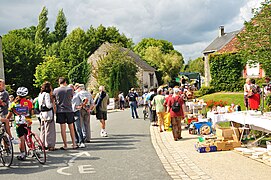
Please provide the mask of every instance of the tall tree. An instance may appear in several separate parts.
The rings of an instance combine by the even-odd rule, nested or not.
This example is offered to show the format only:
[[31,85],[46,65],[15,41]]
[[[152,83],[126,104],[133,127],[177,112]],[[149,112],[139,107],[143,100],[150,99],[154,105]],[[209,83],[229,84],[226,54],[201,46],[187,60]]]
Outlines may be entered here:
[[61,42],[67,35],[67,26],[68,28],[67,20],[63,11],[63,9],[61,9],[58,13],[57,19],[55,25],[55,31],[53,32],[55,36],[56,40],[56,41]]
[[204,62],[202,58],[200,57],[198,58],[197,59],[188,61],[188,63],[185,69],[183,70],[186,72],[196,72],[202,74],[200,75],[204,75]]
[[91,65],[86,61],[88,60],[85,60],[79,64],[73,68],[72,68],[70,72],[69,70],[68,77],[70,81],[70,82],[74,84],[75,83],[86,84],[88,82],[91,72]]
[[243,30],[239,33],[238,37],[239,43],[237,47],[238,47],[241,53],[246,59],[251,60],[248,62],[252,64],[256,63],[260,63],[262,68],[265,70],[266,75],[271,76],[271,65],[270,67],[271,61],[271,25],[270,27],[271,21],[271,1],[269,0],[265,0],[262,4],[260,8],[256,9],[253,10],[254,16],[251,21],[247,22],[245,22],[245,26]]
[[136,74],[138,69],[134,62],[134,60],[128,55],[128,51],[121,51],[119,46],[115,45],[109,51],[107,56],[103,58],[101,58],[98,62],[98,72],[97,78],[98,84],[102,85],[106,85],[105,86],[108,91],[110,96],[112,97],[116,97],[119,92],[119,91],[128,92],[128,90],[132,87],[137,87],[137,81]]
[[40,46],[45,47],[47,44],[47,40],[49,33],[49,29],[50,28],[46,27],[48,19],[47,14],[48,16],[48,11],[45,6],[44,8],[43,6],[43,8],[39,16],[39,24],[38,22],[35,38],[35,43],[38,45],[42,45]]

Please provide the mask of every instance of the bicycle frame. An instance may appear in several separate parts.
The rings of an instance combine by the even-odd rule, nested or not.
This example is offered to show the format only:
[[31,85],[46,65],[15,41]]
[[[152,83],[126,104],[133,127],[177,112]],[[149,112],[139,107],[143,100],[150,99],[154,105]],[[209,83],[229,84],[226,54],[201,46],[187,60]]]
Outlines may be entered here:
[[34,150],[35,149],[35,145],[32,140],[32,136],[33,134],[30,128],[29,127],[25,127],[26,130],[27,128],[27,134],[24,135],[25,139],[25,142],[29,149],[30,150]]

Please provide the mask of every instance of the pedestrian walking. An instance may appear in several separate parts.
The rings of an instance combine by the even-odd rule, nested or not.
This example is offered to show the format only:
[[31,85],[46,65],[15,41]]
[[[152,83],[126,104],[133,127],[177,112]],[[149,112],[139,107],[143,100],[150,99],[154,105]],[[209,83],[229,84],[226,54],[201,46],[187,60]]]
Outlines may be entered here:
[[40,114],[39,115],[41,121],[40,126],[40,138],[44,144],[45,148],[49,150],[50,151],[54,151],[55,149],[56,137],[56,133],[54,117],[54,111],[53,106],[54,108],[54,102],[52,94],[52,88],[51,83],[47,81],[42,84],[40,93],[38,97],[38,102]]
[[165,111],[164,103],[165,101],[165,97],[166,96],[162,95],[163,91],[164,90],[159,88],[157,91],[157,95],[153,98],[152,103],[153,106],[155,106],[157,116],[158,120],[158,124],[159,126],[160,132],[163,132],[164,130],[164,116],[163,118]]
[[149,98],[150,104],[150,112],[151,112],[150,116],[150,120],[153,126],[158,126],[157,124],[157,120],[156,107],[151,103],[154,98],[157,94],[157,88],[153,88],[153,92],[150,96]]
[[59,148],[66,151],[67,147],[66,128],[66,124],[68,124],[70,135],[72,142],[72,148],[75,149],[78,147],[75,142],[75,137],[74,124],[74,116],[72,107],[73,89],[69,87],[67,87],[67,82],[65,78],[61,77],[59,79],[59,87],[54,89],[53,93],[54,99],[55,97],[56,109],[56,123],[60,124],[62,140],[63,140],[63,147]]
[[125,100],[123,93],[123,92],[120,91],[119,96],[118,94],[119,104],[120,110],[124,110],[124,106]]
[[184,109],[185,107],[183,99],[180,96],[180,91],[178,88],[174,88],[173,91],[173,96],[169,98],[167,105],[167,112],[170,112],[172,127],[173,137],[176,142],[178,139],[182,139],[181,132],[181,121],[184,117]]
[[131,88],[131,91],[129,92],[127,96],[129,103],[131,114],[133,119],[136,118],[138,119],[139,117],[137,112],[137,108],[138,104],[137,103],[138,97],[137,93],[134,92],[134,88]]
[[101,131],[100,133],[101,137],[107,137],[108,135],[105,129],[106,127],[106,123],[105,123],[107,119],[107,105],[109,105],[109,97],[105,90],[104,86],[100,86],[99,89],[99,94],[98,92],[94,100],[96,108],[96,116],[97,120],[99,120],[101,124]]

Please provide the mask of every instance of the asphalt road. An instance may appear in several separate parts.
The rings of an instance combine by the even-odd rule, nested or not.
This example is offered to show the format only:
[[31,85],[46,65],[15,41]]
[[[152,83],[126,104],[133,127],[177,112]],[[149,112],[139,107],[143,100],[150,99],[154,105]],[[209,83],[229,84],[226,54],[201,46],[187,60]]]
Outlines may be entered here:
[[[7,168],[0,165],[0,179],[14,180],[21,179],[33,180],[54,179],[74,179],[97,179],[101,180],[114,179],[130,179],[171,179],[163,167],[151,143],[149,128],[150,123],[141,119],[131,119],[130,116],[129,109],[122,112],[112,112],[108,114],[107,128],[108,137],[104,138],[100,138],[100,125],[95,117],[91,117],[91,128],[92,138],[91,143],[88,143],[86,148],[73,150],[71,148],[65,151],[59,150],[47,153],[47,162],[45,165],[41,165],[34,159],[29,157],[26,161],[19,161],[15,158],[11,168]],[[58,124],[57,126],[57,146],[58,148],[62,146]],[[36,121],[33,125],[33,129],[37,132],[38,123]],[[17,155],[18,151],[18,145],[15,145],[14,147]],[[67,136],[69,141],[71,139]]]

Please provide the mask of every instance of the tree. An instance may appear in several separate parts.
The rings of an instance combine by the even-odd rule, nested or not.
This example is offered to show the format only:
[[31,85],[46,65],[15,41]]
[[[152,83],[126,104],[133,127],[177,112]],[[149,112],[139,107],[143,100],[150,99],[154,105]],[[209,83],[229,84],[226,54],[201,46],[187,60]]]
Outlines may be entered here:
[[35,85],[36,87],[40,87],[44,81],[47,81],[51,82],[51,83],[54,88],[58,86],[58,81],[57,81],[59,77],[67,77],[68,71],[65,64],[61,59],[54,57],[45,57],[45,58],[44,62],[37,65],[35,75]]
[[88,81],[90,76],[91,70],[91,65],[86,61],[88,60],[85,60],[79,64],[72,69],[71,70],[68,74],[68,77],[71,82],[71,83],[75,84],[74,83],[86,84]]
[[85,60],[89,55],[87,44],[87,40],[85,32],[80,28],[76,28],[62,41],[60,47],[59,51],[60,57],[66,64],[68,68],[68,70],[70,70]]
[[183,57],[174,51],[169,52],[171,53],[163,54],[159,47],[153,47],[151,46],[146,49],[145,56],[142,58],[146,59],[147,63],[156,68],[162,75],[163,84],[164,83],[168,83],[172,81],[175,77],[177,77],[183,64]]
[[134,48],[134,52],[141,56],[139,57],[144,57],[147,49],[150,47],[155,47],[159,48],[162,53],[165,54],[169,53],[174,50],[172,43],[165,40],[159,40],[152,38],[143,38]]
[[197,58],[198,59],[188,61],[188,64],[184,70],[186,72],[196,72],[202,74],[200,75],[204,75],[204,62],[202,58],[201,57]]
[[49,29],[50,28],[46,27],[48,18],[47,19],[48,11],[45,6],[44,8],[43,6],[43,8],[39,16],[39,22],[37,26],[37,30],[35,36],[35,42],[38,46],[39,45],[43,47],[46,47],[47,45],[47,40],[49,33]]
[[65,15],[63,11],[63,9],[61,9],[58,13],[57,19],[55,25],[55,31],[52,33],[55,35],[56,41],[61,42],[67,35],[67,25],[68,27],[67,21]]
[[111,27],[107,27],[107,28],[102,25],[101,25],[96,28],[95,28],[92,26],[88,29],[86,33],[87,35],[89,51],[89,54],[91,54],[97,50],[103,43],[107,42],[116,44],[120,44],[120,46],[131,49],[133,43],[131,39],[126,37],[124,34],[120,34],[118,29],[115,29],[117,28],[113,26]]
[[270,67],[271,61],[271,25],[270,27],[271,21],[271,0],[265,0],[262,5],[259,9],[253,9],[254,16],[251,21],[245,22],[245,26],[243,30],[238,34],[238,39],[239,43],[237,46],[243,56],[250,61],[247,61],[251,64],[260,63],[262,68],[265,70],[266,75],[271,76],[271,65]]
[[27,33],[29,29],[22,29],[20,30],[11,31],[7,34],[2,37],[3,47],[3,52],[5,68],[5,76],[7,84],[15,84],[15,88],[22,86],[26,86],[29,90],[30,94],[37,92],[37,89],[33,88],[33,83],[35,68],[42,60],[42,53],[39,48],[37,48],[33,41],[29,38],[24,38]]
[[111,97],[115,97],[118,95],[119,91],[127,92],[131,87],[137,87],[137,81],[136,74],[138,70],[136,65],[135,65],[134,61],[128,54],[128,50],[126,51],[122,51],[120,47],[121,46],[114,45],[109,51],[107,56],[99,60],[97,70],[98,68],[97,80],[99,85],[104,85],[108,91],[108,92]]

